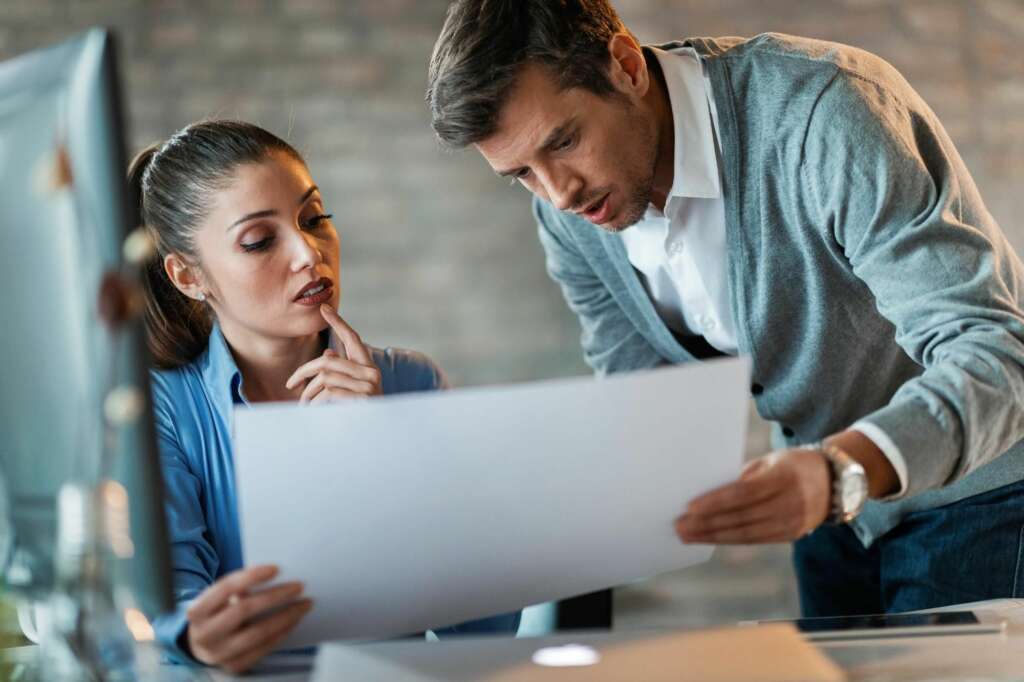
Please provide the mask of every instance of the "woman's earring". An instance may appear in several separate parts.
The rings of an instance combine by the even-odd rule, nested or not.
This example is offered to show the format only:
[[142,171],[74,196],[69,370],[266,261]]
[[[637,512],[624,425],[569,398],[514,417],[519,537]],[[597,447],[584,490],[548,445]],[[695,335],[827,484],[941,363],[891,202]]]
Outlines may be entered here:
[[206,297],[205,293],[201,292],[199,292],[195,297],[197,301],[201,302],[205,301]]

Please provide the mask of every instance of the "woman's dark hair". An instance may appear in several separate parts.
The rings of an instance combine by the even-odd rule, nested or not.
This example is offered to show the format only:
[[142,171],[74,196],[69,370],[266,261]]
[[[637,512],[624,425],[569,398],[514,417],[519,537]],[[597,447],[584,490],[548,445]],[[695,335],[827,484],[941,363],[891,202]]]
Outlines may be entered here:
[[239,166],[264,161],[274,152],[282,152],[303,163],[301,155],[287,142],[254,124],[228,120],[208,120],[187,126],[162,143],[153,144],[142,151],[131,162],[128,174],[129,196],[138,202],[141,218],[155,243],[157,253],[145,267],[144,286],[147,341],[156,365],[161,368],[174,368],[190,363],[206,348],[213,320],[209,306],[183,295],[170,281],[162,265],[165,256],[174,252],[196,267],[201,267],[195,244],[195,232],[206,216],[212,195],[225,189]]
[[600,96],[610,96],[616,93],[609,77],[610,56],[608,44],[617,33],[628,32],[609,0],[458,0],[449,6],[446,20],[435,46],[429,67],[426,99],[432,115],[432,128],[443,147],[455,149],[482,141],[495,132],[499,114],[523,66],[533,63],[545,67],[561,89],[582,88]]

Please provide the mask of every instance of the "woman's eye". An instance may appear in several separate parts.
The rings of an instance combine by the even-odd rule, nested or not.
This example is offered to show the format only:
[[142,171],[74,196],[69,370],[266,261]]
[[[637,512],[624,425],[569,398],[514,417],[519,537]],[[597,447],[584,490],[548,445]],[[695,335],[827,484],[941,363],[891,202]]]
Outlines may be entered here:
[[244,243],[239,244],[243,250],[247,252],[255,252],[262,251],[268,248],[273,240],[272,237],[267,237],[256,242]]
[[319,226],[324,222],[332,218],[333,214],[319,214],[310,218],[303,223],[303,229],[313,229]]

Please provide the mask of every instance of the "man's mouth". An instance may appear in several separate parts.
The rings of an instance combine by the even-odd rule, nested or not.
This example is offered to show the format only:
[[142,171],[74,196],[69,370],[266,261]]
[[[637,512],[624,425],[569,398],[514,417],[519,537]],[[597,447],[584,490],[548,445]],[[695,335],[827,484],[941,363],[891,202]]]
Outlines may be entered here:
[[602,224],[606,222],[610,216],[610,207],[609,200],[610,194],[606,194],[595,202],[587,206],[580,214],[587,220],[593,224]]

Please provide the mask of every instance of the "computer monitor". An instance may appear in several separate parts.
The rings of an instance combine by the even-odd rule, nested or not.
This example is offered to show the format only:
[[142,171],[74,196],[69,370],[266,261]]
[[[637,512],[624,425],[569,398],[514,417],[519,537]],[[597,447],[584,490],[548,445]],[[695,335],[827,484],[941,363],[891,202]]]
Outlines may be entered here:
[[[127,195],[124,131],[114,40],[109,30],[94,29],[72,40],[0,63],[0,327],[0,469],[7,495],[14,547],[0,561],[7,588],[29,597],[44,595],[53,589],[57,491],[66,480],[94,481],[100,454],[106,446],[116,458],[115,476],[129,493],[131,557],[115,562],[115,582],[132,588],[136,603],[149,617],[172,608],[171,575],[163,502],[163,487],[149,401],[148,358],[140,321],[134,320],[116,331],[99,319],[98,294],[106,273],[123,271],[122,246],[127,234],[138,225],[138,208]],[[146,404],[140,419],[116,431],[113,447],[103,427],[103,405],[112,386],[135,386]]]

